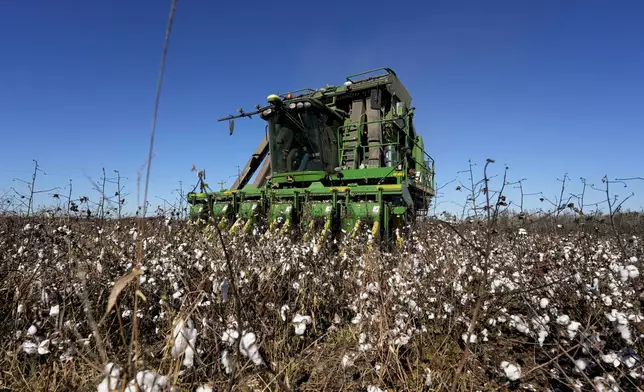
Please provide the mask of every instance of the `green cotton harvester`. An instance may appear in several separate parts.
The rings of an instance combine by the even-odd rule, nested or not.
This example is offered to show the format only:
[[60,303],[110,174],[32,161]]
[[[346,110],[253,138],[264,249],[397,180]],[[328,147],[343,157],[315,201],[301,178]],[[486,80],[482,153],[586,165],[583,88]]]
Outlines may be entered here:
[[402,244],[404,228],[418,217],[426,215],[434,194],[434,160],[425,152],[423,139],[414,127],[414,109],[411,105],[411,96],[392,69],[382,68],[349,76],[342,86],[328,86],[317,90],[304,89],[282,94],[268,95],[266,107],[256,106],[252,113],[239,109],[240,114],[220,119],[229,122],[229,129],[232,136],[236,118],[259,115],[265,122],[265,136],[230,189],[215,192],[209,188],[201,171],[199,189],[188,194],[191,219],[213,220],[223,228],[248,232],[256,225],[268,224],[269,230],[295,230],[321,241],[332,236],[356,235],[362,230],[369,230],[373,240]]

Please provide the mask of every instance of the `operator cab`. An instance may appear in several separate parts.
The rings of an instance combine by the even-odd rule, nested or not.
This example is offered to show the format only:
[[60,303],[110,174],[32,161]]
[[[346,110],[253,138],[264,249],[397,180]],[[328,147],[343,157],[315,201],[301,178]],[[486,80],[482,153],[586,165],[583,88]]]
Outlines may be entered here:
[[268,122],[268,136],[270,152],[271,170],[275,173],[289,173],[309,171],[324,171],[328,173],[334,173],[338,163],[336,132],[342,121],[341,117],[331,109],[317,100],[309,98],[291,100],[277,104],[261,113],[261,117]]

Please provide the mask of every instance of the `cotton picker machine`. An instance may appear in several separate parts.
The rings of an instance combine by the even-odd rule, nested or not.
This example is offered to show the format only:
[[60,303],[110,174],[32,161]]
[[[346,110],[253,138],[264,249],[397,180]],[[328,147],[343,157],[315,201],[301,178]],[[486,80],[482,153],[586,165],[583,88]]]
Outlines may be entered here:
[[[268,95],[267,105],[249,113],[239,109],[240,114],[219,119],[230,123],[229,129],[232,136],[235,118],[259,115],[266,123],[266,134],[231,188],[214,192],[201,180],[199,192],[188,193],[192,219],[211,219],[231,231],[242,230],[247,232],[263,222],[267,223],[270,230],[296,230],[320,241],[334,236],[355,235],[362,230],[369,230],[372,239],[401,245],[405,226],[426,213],[434,194],[434,161],[425,151],[422,137],[417,134],[413,121],[414,109],[411,105],[411,96],[391,69],[383,68],[348,76],[342,86],[328,86],[317,90],[303,89],[279,95]],[[249,183],[255,173],[254,183]]]

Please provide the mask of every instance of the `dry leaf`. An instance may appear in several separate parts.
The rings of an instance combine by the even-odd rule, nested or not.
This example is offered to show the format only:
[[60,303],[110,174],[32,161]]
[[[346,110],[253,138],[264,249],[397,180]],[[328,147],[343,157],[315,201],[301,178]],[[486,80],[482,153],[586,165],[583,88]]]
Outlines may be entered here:
[[147,298],[146,297],[140,290],[136,290],[135,295],[140,298],[145,302],[147,302]]
[[108,303],[106,312],[106,316],[110,312],[112,308],[115,304],[118,296],[122,290],[126,287],[129,282],[142,273],[141,269],[134,269],[129,273],[118,280],[115,284],[111,291],[108,299]]

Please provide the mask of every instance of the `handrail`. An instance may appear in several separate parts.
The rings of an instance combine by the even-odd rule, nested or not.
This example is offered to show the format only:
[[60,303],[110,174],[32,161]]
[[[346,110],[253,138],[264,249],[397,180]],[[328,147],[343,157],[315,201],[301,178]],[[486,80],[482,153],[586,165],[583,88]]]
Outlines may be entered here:
[[421,165],[421,171],[425,171],[429,173],[431,175],[432,183],[431,188],[434,189],[434,163],[432,163],[432,167],[430,168],[424,165],[424,161],[423,163],[418,162],[412,155],[411,160],[412,160],[417,163],[420,163]]
[[346,80],[350,82],[354,83],[356,82],[350,78],[354,77],[359,76],[379,71],[384,70],[389,74],[396,76],[395,72],[391,69],[387,67],[381,67],[383,68],[379,68],[354,74],[350,75],[346,77]]
[[305,91],[307,91],[311,93],[315,93],[316,91],[316,90],[309,88],[302,88],[300,89],[288,92],[281,94],[278,95],[281,97],[285,97],[289,95],[287,94],[292,94],[292,95],[298,92]]
[[[428,166],[427,168],[424,161],[421,163],[421,167],[425,167],[425,169],[430,171],[431,183],[431,189],[435,191],[435,177],[434,179],[435,171],[435,161],[423,148],[422,150],[423,154],[431,161],[431,171]],[[408,138],[412,140],[412,143],[416,146],[420,148],[420,146],[415,140],[408,137]],[[415,161],[417,163],[419,163],[412,155],[411,159]]]
[[[431,160],[432,164],[432,165],[436,163],[435,162],[433,158],[423,149],[421,150],[425,156]],[[412,142],[415,146],[420,148],[421,146],[412,138],[408,136],[406,138],[412,141]]]

